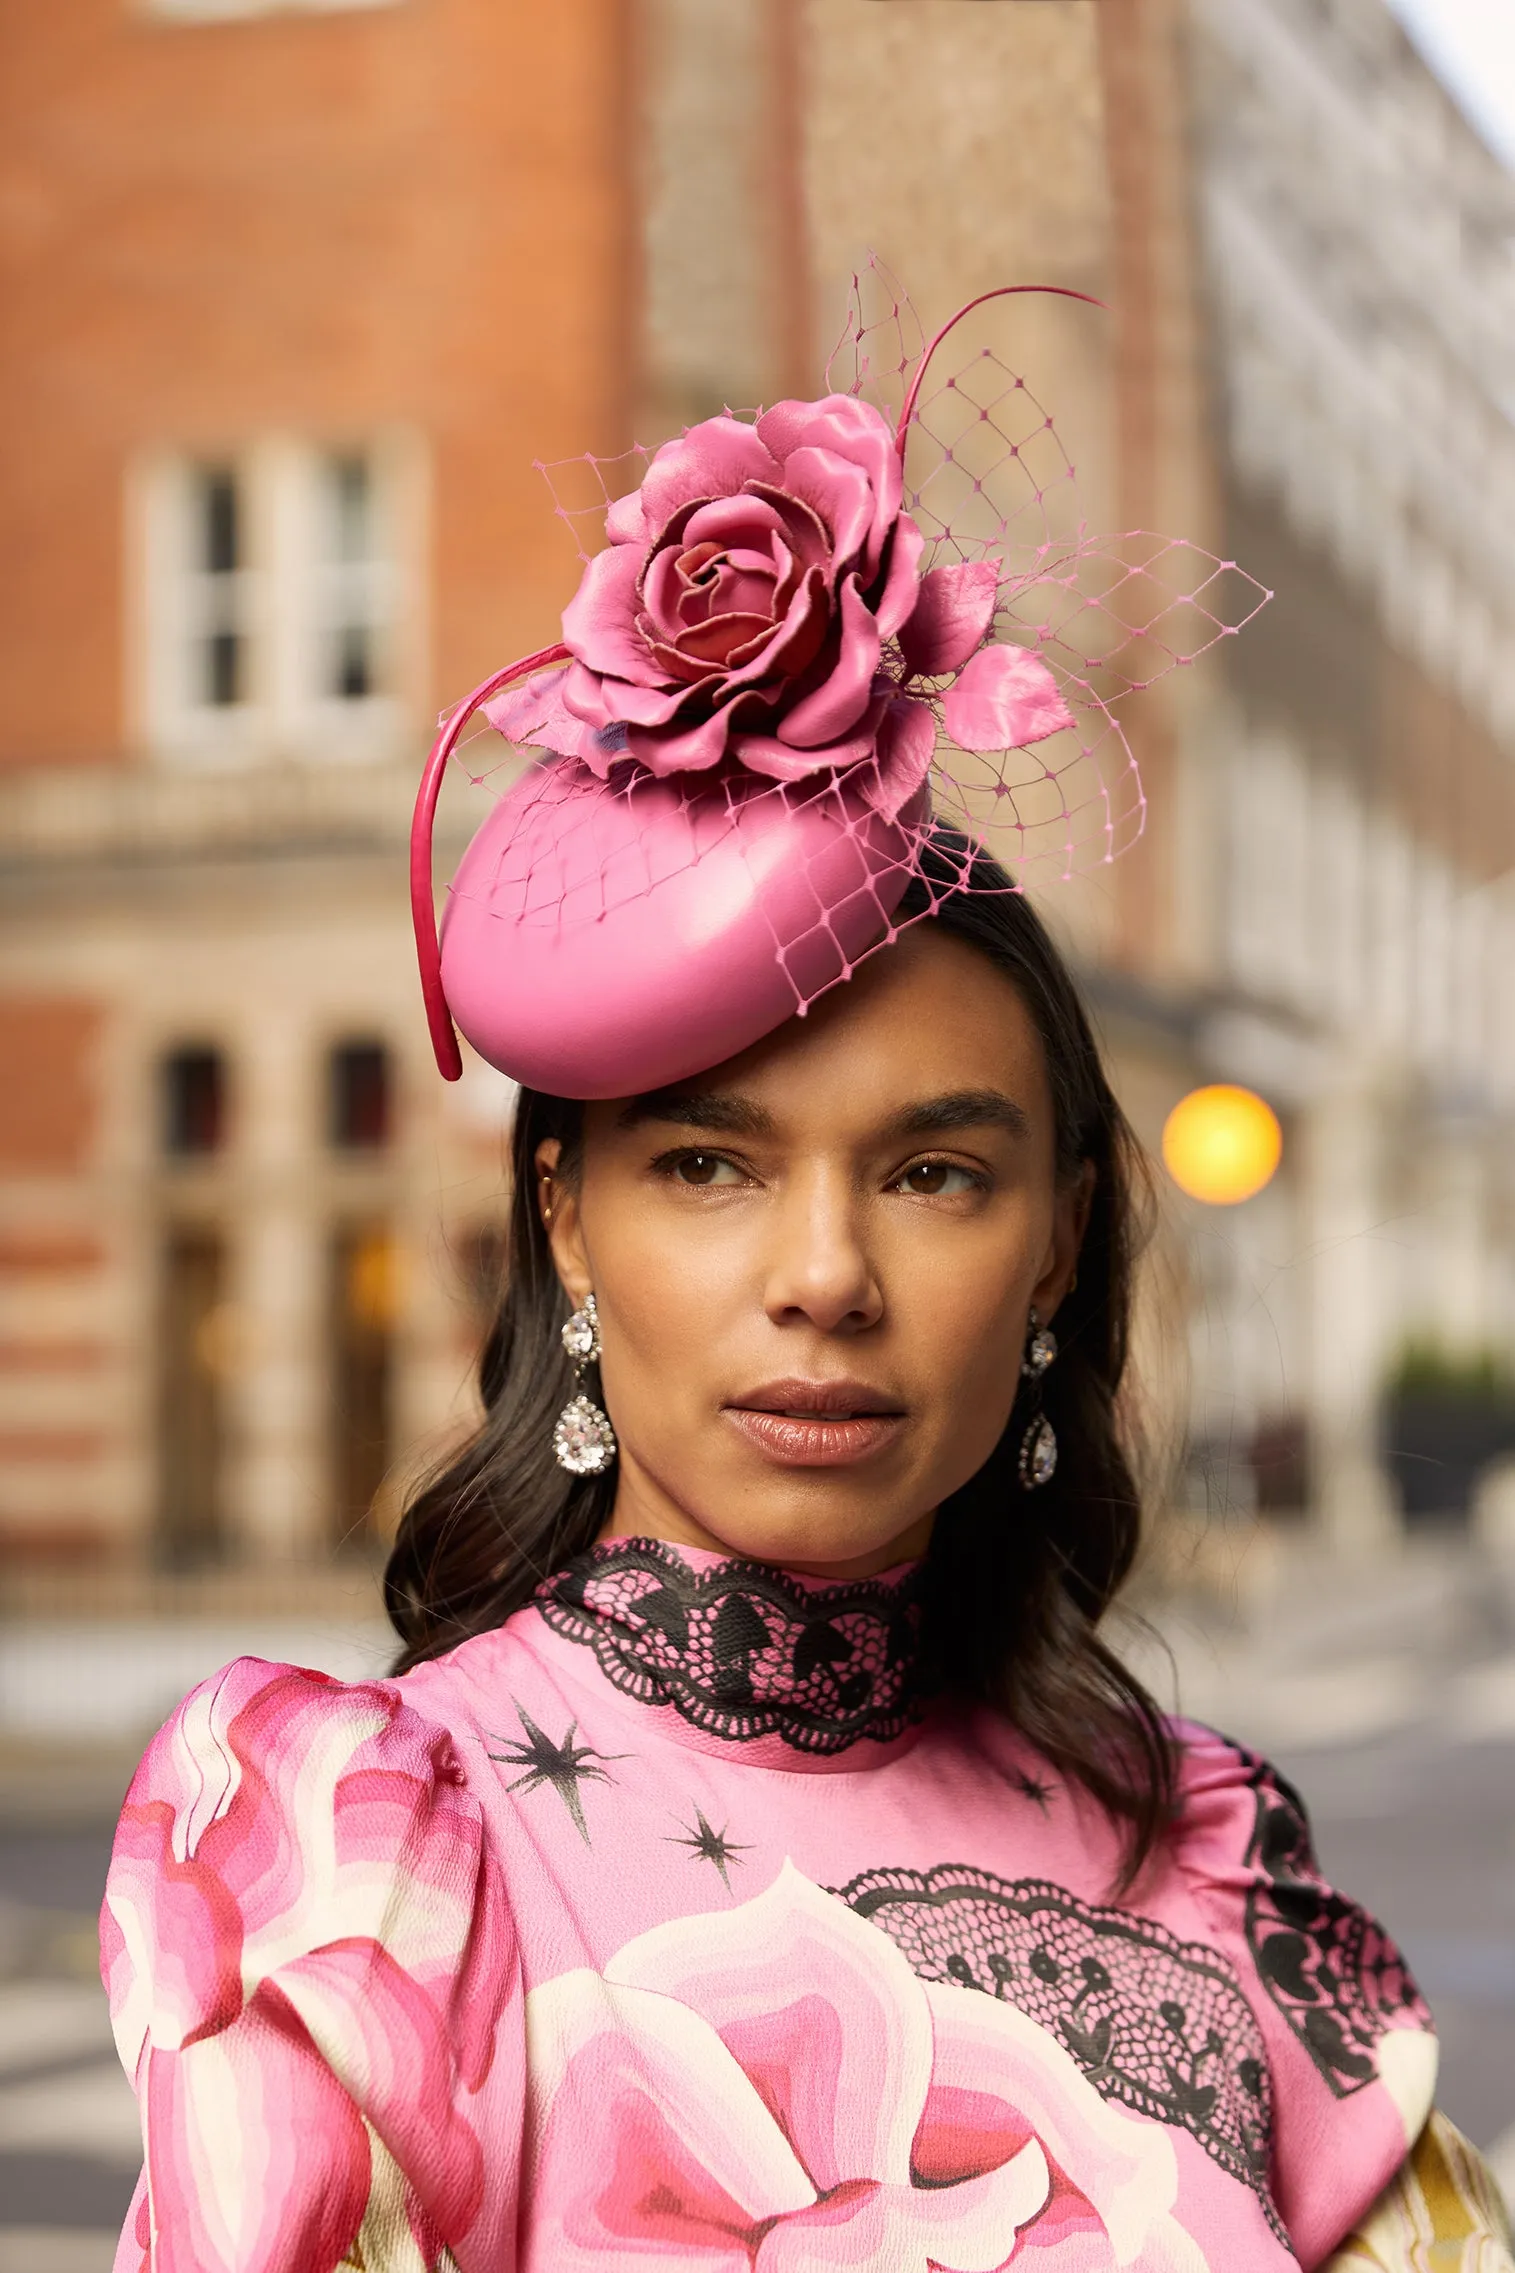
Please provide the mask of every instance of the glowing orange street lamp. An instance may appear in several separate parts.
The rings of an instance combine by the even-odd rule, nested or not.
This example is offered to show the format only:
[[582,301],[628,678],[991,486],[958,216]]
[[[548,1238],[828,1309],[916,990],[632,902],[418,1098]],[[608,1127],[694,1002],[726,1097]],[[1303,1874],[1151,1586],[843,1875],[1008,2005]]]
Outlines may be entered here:
[[1252,1197],[1269,1183],[1280,1161],[1283,1137],[1277,1116],[1262,1098],[1240,1086],[1215,1083],[1192,1091],[1173,1108],[1164,1125],[1160,1147],[1165,1165],[1178,1187],[1191,1197],[1211,1205],[1233,1205]]

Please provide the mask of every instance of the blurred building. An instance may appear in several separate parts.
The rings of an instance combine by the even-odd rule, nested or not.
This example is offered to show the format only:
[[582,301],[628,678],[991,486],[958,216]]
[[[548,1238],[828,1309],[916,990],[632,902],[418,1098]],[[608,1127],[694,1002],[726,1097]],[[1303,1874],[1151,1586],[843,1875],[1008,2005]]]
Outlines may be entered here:
[[[78,0],[45,12],[0,13],[4,642],[0,716],[0,1555],[94,1574],[217,1560],[296,1566],[384,1527],[387,1476],[463,1408],[468,1354],[497,1255],[504,1086],[476,1064],[454,1092],[433,1077],[412,974],[404,898],[404,830],[430,719],[493,664],[548,637],[575,563],[532,462],[655,439],[693,416],[816,386],[855,264],[872,247],[933,317],[1006,278],[1068,284],[1107,299],[1111,314],[1020,301],[1014,351],[1073,443],[1092,525],[1181,530],[1240,558],[1282,597],[1219,665],[1171,681],[1132,722],[1156,817],[1141,851],[1061,906],[1145,1135],[1197,1079],[1245,1078],[1286,1114],[1286,1169],[1261,1199],[1191,1227],[1192,1433],[1229,1494],[1315,1504],[1338,1532],[1371,1538],[1387,1516],[1373,1420],[1384,1370],[1409,1332],[1508,1346],[1515,1331],[1515,1228],[1501,1151],[1515,1078],[1506,875],[1515,864],[1510,666],[1515,198],[1376,0],[599,0],[547,11],[518,0]],[[456,798],[450,847],[478,814]]]
[[621,12],[610,0],[551,10],[479,0],[273,7],[245,0],[71,0],[0,16],[4,662],[0,674],[0,1548],[12,1559],[71,1558],[80,1582],[112,1564],[313,1557],[357,1532],[392,1460],[446,1414],[473,1329],[446,1244],[499,1204],[499,1087],[442,1092],[418,1021],[401,889],[415,766],[440,703],[551,630],[572,560],[531,459],[618,444],[628,423],[627,176]]
[[[1197,1042],[1209,1067],[1263,1088],[1289,1120],[1291,1167],[1273,1189],[1201,1238],[1195,1386],[1198,1429],[1288,1462],[1291,1441],[1308,1450],[1316,1511],[1338,1536],[1371,1540],[1396,1514],[1381,1454],[1384,1429],[1412,1511],[1456,1505],[1489,1415],[1515,1349],[1515,321],[1515,186],[1428,73],[1380,0],[1193,0],[1192,84],[1205,306],[1225,544],[1277,592],[1273,607],[1227,653],[1224,698],[1198,759],[1206,856],[1192,867],[1209,970],[1197,975]],[[1435,1411],[1380,1397],[1416,1346]],[[1279,1489],[1265,1458],[1253,1466],[1265,1497]]]

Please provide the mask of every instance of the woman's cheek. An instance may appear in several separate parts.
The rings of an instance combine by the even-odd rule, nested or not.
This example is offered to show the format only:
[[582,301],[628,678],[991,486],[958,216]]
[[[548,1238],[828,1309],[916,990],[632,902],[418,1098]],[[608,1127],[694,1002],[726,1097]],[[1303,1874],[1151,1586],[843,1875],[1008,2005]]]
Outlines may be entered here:
[[724,1336],[733,1299],[735,1273],[727,1256],[711,1251],[709,1241],[692,1242],[681,1224],[643,1227],[594,1258],[601,1275],[598,1291],[605,1351],[600,1375],[618,1430],[635,1432],[669,1417],[699,1391]]
[[1023,1323],[1035,1278],[1022,1241],[999,1237],[973,1252],[940,1252],[901,1275],[901,1328],[934,1386],[933,1402],[948,1433],[993,1449],[1018,1387]]

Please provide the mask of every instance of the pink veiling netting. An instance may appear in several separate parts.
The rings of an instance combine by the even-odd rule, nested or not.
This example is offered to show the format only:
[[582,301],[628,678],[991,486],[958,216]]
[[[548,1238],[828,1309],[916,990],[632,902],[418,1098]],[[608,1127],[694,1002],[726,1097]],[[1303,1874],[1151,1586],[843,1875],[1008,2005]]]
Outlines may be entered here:
[[[1023,650],[1048,668],[1067,712],[1058,729],[1017,749],[966,749],[948,733],[944,701],[958,672],[925,678],[912,670],[898,638],[884,640],[876,687],[928,704],[936,728],[926,798],[908,797],[881,838],[878,812],[860,809],[845,770],[776,781],[731,762],[674,775],[676,826],[663,794],[656,831],[627,828],[623,804],[647,795],[651,778],[637,762],[611,763],[603,781],[574,764],[570,796],[562,763],[547,763],[521,781],[521,757],[482,722],[457,753],[474,781],[513,791],[519,823],[499,853],[490,896],[517,921],[590,921],[735,840],[748,866],[773,859],[774,831],[756,831],[757,854],[746,851],[754,805],[781,819],[817,802],[858,839],[854,879],[833,851],[812,894],[815,931],[841,939],[835,911],[850,887],[876,907],[876,922],[845,929],[876,946],[967,880],[975,845],[997,859],[1018,891],[1111,862],[1142,834],[1146,795],[1116,706],[1245,626],[1270,596],[1244,571],[1188,541],[1140,532],[1091,536],[1080,510],[1075,471],[1052,419],[1023,379],[983,337],[1020,303],[1001,299],[958,328],[921,370],[924,341],[913,308],[876,261],[854,281],[849,319],[825,375],[833,393],[860,396],[895,424],[916,385],[904,453],[904,508],[927,541],[919,569],[990,561],[998,566],[988,642]],[[539,467],[586,566],[607,547],[606,512],[640,485],[655,453],[639,447],[611,459],[588,455]],[[795,938],[792,913],[774,950],[790,975],[797,1010],[860,959],[857,946],[843,942],[829,959]],[[898,915],[899,894],[913,877],[924,877],[924,904]]]

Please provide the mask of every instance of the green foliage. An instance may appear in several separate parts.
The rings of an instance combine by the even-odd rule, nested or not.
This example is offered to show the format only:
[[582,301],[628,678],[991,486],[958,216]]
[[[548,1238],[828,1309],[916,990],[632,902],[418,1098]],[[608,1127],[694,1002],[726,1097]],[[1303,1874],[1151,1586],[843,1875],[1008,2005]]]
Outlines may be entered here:
[[1426,1336],[1407,1339],[1385,1378],[1385,1394],[1389,1399],[1426,1398],[1489,1408],[1515,1408],[1515,1363],[1507,1352],[1495,1349],[1453,1350]]

